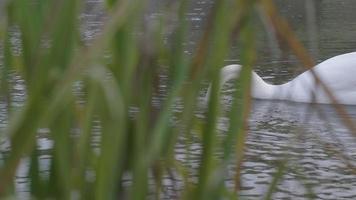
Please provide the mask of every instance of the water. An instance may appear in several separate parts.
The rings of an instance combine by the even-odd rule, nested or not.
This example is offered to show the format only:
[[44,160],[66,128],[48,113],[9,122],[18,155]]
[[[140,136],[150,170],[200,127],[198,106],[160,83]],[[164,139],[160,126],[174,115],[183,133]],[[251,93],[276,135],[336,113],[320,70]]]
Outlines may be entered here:
[[[247,142],[247,148],[245,168],[242,176],[245,186],[249,188],[245,193],[256,195],[255,189],[261,188],[261,197],[266,190],[266,183],[270,182],[278,163],[282,159],[287,159],[289,168],[278,186],[278,191],[275,197],[292,197],[292,199],[305,197],[308,192],[306,189],[311,189],[319,199],[337,199],[348,198],[352,199],[356,197],[355,186],[356,176],[343,161],[339,153],[348,155],[352,163],[356,165],[356,150],[355,139],[341,123],[333,108],[329,106],[300,104],[284,102],[264,102],[255,102],[250,123],[250,130]],[[356,107],[349,107],[348,110],[354,118],[356,111]]]
[[[253,101],[253,107],[249,123],[245,161],[242,168],[241,196],[247,199],[260,199],[264,197],[281,162],[287,159],[287,168],[272,199],[305,199],[312,197],[319,199],[356,199],[356,174],[344,161],[345,157],[352,165],[356,165],[356,140],[342,123],[333,106],[304,104],[277,101]],[[281,0],[276,2],[281,9],[281,14],[287,18],[299,38],[318,63],[336,55],[356,50],[356,42],[354,38],[356,34],[356,12],[356,2],[345,0],[299,1],[287,0]],[[256,29],[258,58],[255,70],[267,81],[273,83],[283,83],[288,81],[304,70],[294,56],[289,52],[281,51],[275,42],[276,38],[265,30],[262,22]],[[194,1],[187,17],[192,26],[189,41],[186,45],[189,54],[196,45],[204,29],[204,24],[207,19],[207,13],[213,1]],[[182,144],[176,147],[177,159],[182,161],[192,169],[197,169],[199,165],[199,156],[202,150],[200,145],[192,143],[192,148],[187,153]],[[226,60],[226,64],[239,63],[239,54],[237,47],[233,46],[231,54]],[[226,183],[232,186],[235,166],[231,164]],[[226,131],[229,123],[228,119],[221,119],[219,127],[222,132]],[[347,110],[354,120],[356,117],[356,106],[348,106]],[[227,94],[224,101],[227,109],[231,106],[231,97]]]
[[[356,139],[341,122],[340,118],[332,106],[295,103],[276,101],[261,101],[255,100],[253,104],[249,125],[245,161],[242,168],[241,196],[247,199],[262,198],[266,193],[274,175],[281,163],[287,160],[287,168],[277,187],[277,191],[272,199],[305,199],[312,195],[318,199],[356,199],[356,174],[348,167],[344,157],[353,165],[356,165]],[[281,9],[281,14],[287,18],[297,35],[318,62],[339,54],[356,50],[356,11],[356,1],[344,0],[278,0],[278,5]],[[264,26],[261,22],[256,29],[258,39],[257,44],[258,58],[255,70],[267,81],[273,83],[282,83],[291,79],[304,70],[295,57],[289,52],[282,51],[275,45],[273,36],[264,30]],[[185,44],[188,57],[192,52],[204,30],[204,25],[213,1],[203,0],[195,0],[185,18],[192,24],[189,39]],[[105,16],[102,15],[103,3],[97,0],[87,1],[82,17],[82,36],[89,42],[100,33]],[[182,144],[177,144],[176,150],[177,158],[194,170],[198,168],[201,147],[193,142],[190,150],[188,159],[186,150]],[[27,167],[28,160],[24,159],[17,175],[16,186],[21,198],[25,198],[28,185],[27,176]],[[162,13],[158,7],[162,1],[154,0],[146,17],[148,21],[155,21]],[[52,145],[51,141],[44,137],[38,137],[38,149],[43,152],[50,150]],[[226,60],[226,64],[239,63],[239,53],[236,46],[233,46],[230,56]],[[18,102],[19,107],[23,101],[25,94],[21,80],[17,80],[18,92],[14,95],[19,98]],[[0,103],[0,124],[2,129],[6,124],[6,108]],[[165,181],[166,190],[170,191],[179,190],[180,183],[170,183],[168,177]],[[48,167],[50,158],[44,154],[40,159],[41,166],[45,172]],[[219,126],[219,130],[224,134],[230,122],[226,119],[221,118]],[[232,185],[235,165],[231,164],[228,178],[225,184]],[[356,118],[356,106],[345,107],[352,118]],[[167,41],[174,30],[176,19],[172,16],[172,26],[167,31]],[[231,96],[227,93],[224,101],[228,110],[231,105]],[[182,109],[178,107],[174,110],[178,112]],[[5,148],[9,145],[4,144],[0,147]],[[173,185],[178,185],[177,190]]]

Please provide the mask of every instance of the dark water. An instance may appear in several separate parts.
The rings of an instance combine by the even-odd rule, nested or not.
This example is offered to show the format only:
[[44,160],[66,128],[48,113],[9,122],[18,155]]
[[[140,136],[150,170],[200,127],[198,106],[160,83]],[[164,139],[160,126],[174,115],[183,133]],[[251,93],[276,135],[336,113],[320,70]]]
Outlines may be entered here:
[[[318,199],[356,199],[356,175],[350,169],[344,161],[343,156],[347,156],[349,162],[356,166],[356,140],[342,123],[332,106],[294,103],[275,101],[253,101],[253,107],[250,119],[245,162],[242,171],[242,186],[241,196],[247,199],[260,199],[265,195],[279,165],[283,160],[287,160],[287,169],[277,187],[277,191],[272,199],[307,199],[311,194]],[[342,53],[356,51],[356,1],[348,0],[277,0],[278,5],[281,9],[281,14],[287,18],[297,35],[318,62]],[[269,32],[264,29],[264,24],[260,23],[256,29],[258,58],[255,70],[268,82],[277,83],[282,83],[291,79],[303,70],[296,58],[289,52],[283,52],[275,44],[275,38]],[[203,0],[195,0],[186,16],[191,25],[189,39],[186,43],[187,55],[190,55],[203,31],[207,17],[213,1]],[[89,41],[101,32],[104,17],[102,13],[103,6],[101,1],[93,0],[87,2],[84,13],[81,17],[83,37]],[[195,170],[198,166],[201,147],[193,143],[188,153],[182,144],[178,144],[176,150],[178,159]],[[24,192],[28,186],[27,177],[27,162],[25,159],[17,173],[16,186],[21,198],[25,198]],[[154,22],[163,14],[160,8],[164,1],[154,0],[146,16],[147,22]],[[239,63],[239,53],[236,47],[232,47],[231,55],[226,59],[226,64]],[[45,137],[38,139],[39,150],[44,151],[51,149],[52,142]],[[18,80],[18,103],[23,102],[24,90],[21,80]],[[6,124],[6,118],[2,117],[6,111],[4,106],[0,103],[0,122],[2,129]],[[218,128],[224,133],[230,122],[222,117]],[[48,169],[49,157],[44,154],[40,159],[44,170]],[[346,108],[352,118],[356,119],[356,106],[350,106]],[[226,180],[226,184],[233,185],[234,165],[231,165],[229,173],[232,177]],[[174,29],[176,19],[172,16],[172,28],[167,30],[167,39]],[[231,97],[227,94],[225,99],[226,109],[230,107]],[[175,189],[167,179],[166,189],[170,191]],[[6,148],[7,144],[2,144],[0,148]],[[45,134],[47,130],[40,130]]]

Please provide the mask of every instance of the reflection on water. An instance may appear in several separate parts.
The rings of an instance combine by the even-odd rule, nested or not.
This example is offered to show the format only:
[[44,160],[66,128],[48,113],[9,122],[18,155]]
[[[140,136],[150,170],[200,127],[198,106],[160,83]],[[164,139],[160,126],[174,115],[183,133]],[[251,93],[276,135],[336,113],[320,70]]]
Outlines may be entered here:
[[[356,199],[356,176],[345,163],[343,159],[343,154],[348,157],[348,161],[356,165],[356,140],[343,125],[332,106],[303,104],[277,101],[254,101],[249,126],[245,161],[242,170],[242,187],[241,196],[248,198],[261,198],[266,194],[269,185],[281,162],[287,159],[287,168],[278,186],[277,192],[272,199],[282,198],[302,199],[314,194],[318,199]],[[318,62],[338,54],[356,50],[356,11],[356,1],[344,0],[277,0],[282,15],[286,16],[301,40],[315,57]],[[286,82],[302,71],[296,59],[290,53],[280,51],[273,41],[274,37],[265,30],[262,22],[256,29],[258,40],[258,58],[256,70],[266,81],[276,83]],[[185,43],[188,55],[190,55],[203,31],[209,9],[214,1],[197,0],[192,3],[190,11],[186,15],[187,19],[191,24],[190,40]],[[92,0],[87,2],[84,12],[81,18],[83,22],[82,30],[83,38],[89,41],[100,33],[104,17],[101,13],[104,4],[100,1]],[[183,142],[176,145],[176,158],[192,169],[197,169],[202,149],[193,139],[192,144],[188,153]],[[40,137],[37,141],[40,154],[41,171],[45,174],[49,167],[49,158],[45,153],[53,147],[51,141],[45,137]],[[24,159],[17,173],[16,188],[21,196],[28,190],[27,170],[28,160]],[[25,89],[21,80],[15,80],[18,86],[14,94],[15,100],[20,106],[26,97]],[[156,20],[162,13],[159,8],[160,0],[154,0],[147,20]],[[180,182],[173,183],[168,178],[163,182],[171,198],[175,196],[174,191],[179,190]],[[7,123],[5,102],[0,102],[0,128],[4,128]],[[231,55],[226,59],[226,63],[239,63],[239,53],[234,45]],[[229,168],[230,179],[226,180],[226,184],[233,184],[234,168],[233,163]],[[228,126],[228,120],[223,118],[219,126],[220,130],[224,133]],[[356,119],[356,106],[346,107],[352,117]],[[1,152],[5,151],[8,146],[7,141],[1,141]],[[100,135],[98,141],[93,141],[95,147],[100,141]],[[174,30],[174,18],[172,18],[172,31]],[[227,97],[227,109],[229,109],[229,97]],[[174,110],[179,112],[182,107],[178,107]],[[172,33],[168,31],[167,38]]]

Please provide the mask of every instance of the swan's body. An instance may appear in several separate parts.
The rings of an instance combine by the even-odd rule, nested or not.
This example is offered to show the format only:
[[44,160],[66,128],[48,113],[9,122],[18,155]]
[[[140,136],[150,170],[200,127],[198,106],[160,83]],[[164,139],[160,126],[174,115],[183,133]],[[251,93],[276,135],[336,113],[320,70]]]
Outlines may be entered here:
[[[265,82],[254,72],[252,72],[251,95],[253,98],[260,99],[268,99],[285,100],[297,102],[330,104],[334,103],[330,98],[321,85],[317,84],[311,70],[308,70],[298,76],[289,82],[281,85],[272,85]],[[356,105],[356,51],[331,58],[317,65],[312,69],[323,84],[327,86],[334,96],[338,103],[348,105]],[[229,65],[222,68],[221,73],[222,78],[221,79],[223,84],[229,80],[238,77],[241,67],[240,65]]]

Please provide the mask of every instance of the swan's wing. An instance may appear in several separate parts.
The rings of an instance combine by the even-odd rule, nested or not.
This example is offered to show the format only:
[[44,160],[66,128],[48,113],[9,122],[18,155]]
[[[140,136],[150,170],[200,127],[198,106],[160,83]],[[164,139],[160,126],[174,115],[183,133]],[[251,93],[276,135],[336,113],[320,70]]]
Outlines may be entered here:
[[315,72],[326,85],[334,92],[348,91],[356,89],[356,53],[348,53],[350,54],[345,54],[331,58],[321,63],[315,67]]
[[[334,95],[341,103],[345,103],[350,104],[353,100],[356,105],[356,52],[354,53],[345,54],[331,58],[319,64],[313,68],[314,72],[322,82],[322,83],[326,85]],[[290,87],[294,86],[296,90],[293,98],[299,99],[303,102],[313,101],[313,99],[319,103],[331,103],[329,97],[320,85],[316,84],[315,79],[313,75],[310,70],[308,70],[300,75],[290,82]]]

